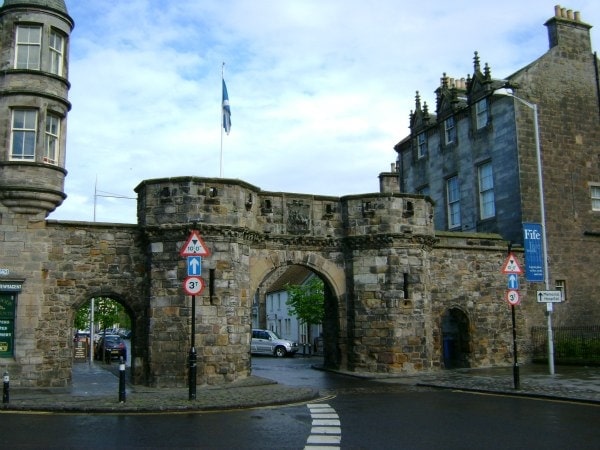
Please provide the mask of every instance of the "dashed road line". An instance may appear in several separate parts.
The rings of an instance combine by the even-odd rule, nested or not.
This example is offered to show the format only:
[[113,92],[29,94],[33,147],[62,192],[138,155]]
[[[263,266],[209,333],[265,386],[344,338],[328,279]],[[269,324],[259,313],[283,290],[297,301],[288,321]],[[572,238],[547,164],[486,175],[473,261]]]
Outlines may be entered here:
[[325,450],[340,449],[341,437],[341,426],[338,414],[329,404],[323,403],[311,403],[306,405],[310,410],[312,421],[311,433],[307,439],[305,449],[316,450]]

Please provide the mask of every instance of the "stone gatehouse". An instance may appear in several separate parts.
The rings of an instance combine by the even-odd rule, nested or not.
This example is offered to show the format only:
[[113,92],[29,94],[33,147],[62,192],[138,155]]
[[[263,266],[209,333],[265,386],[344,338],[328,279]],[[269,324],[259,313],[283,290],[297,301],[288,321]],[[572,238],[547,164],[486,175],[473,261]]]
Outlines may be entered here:
[[[69,111],[68,52],[55,54],[44,39],[66,46],[74,24],[62,0],[5,0],[0,8],[0,216],[0,370],[9,372],[13,386],[64,386],[70,384],[74,350],[74,319],[77,309],[94,297],[109,297],[123,304],[133,321],[131,360],[132,382],[157,386],[186,386],[187,358],[193,335],[198,357],[197,380],[200,384],[226,383],[251,374],[250,343],[252,306],[285,265],[303,265],[320,277],[325,284],[324,365],[355,372],[402,374],[450,367],[499,365],[512,363],[512,330],[510,309],[504,299],[506,276],[500,273],[508,245],[498,235],[436,232],[433,225],[433,202],[426,196],[400,194],[397,171],[381,174],[379,193],[338,197],[268,192],[239,180],[192,177],[145,180],[137,187],[138,223],[129,225],[58,221],[45,219],[64,199],[66,119]],[[201,262],[207,289],[195,296],[193,322],[191,297],[182,290],[187,264],[178,252],[193,228],[200,233],[212,254]],[[520,291],[524,303],[518,307],[517,326],[522,359],[528,358],[528,327],[544,323],[525,282]],[[20,68],[15,37],[20,31],[29,36],[40,36],[39,58]],[[36,126],[15,126],[22,122]]]
[[[225,383],[251,374],[249,347],[252,298],[274,280],[269,277],[284,265],[302,264],[322,278],[326,285],[324,336],[326,366],[358,372],[411,373],[453,366],[482,366],[511,364],[512,334],[510,310],[503,298],[506,280],[500,271],[508,245],[496,235],[435,232],[432,225],[432,205],[429,198],[393,193],[394,173],[382,174],[381,193],[335,197],[265,192],[243,181],[211,178],[185,177],[143,181],[137,188],[139,224],[131,225],[47,221],[2,209],[2,265],[10,272],[0,280],[21,286],[16,295],[14,356],[0,360],[16,385],[68,385],[73,361],[73,322],[76,309],[93,297],[110,297],[122,303],[133,318],[132,381],[157,386],[186,386],[187,358],[190,345],[191,299],[181,288],[187,267],[179,251],[193,227],[198,230],[212,254],[202,261],[202,274],[207,287],[196,299],[196,340],[199,384]],[[536,313],[519,307],[518,322],[523,358],[527,358],[527,330]]]

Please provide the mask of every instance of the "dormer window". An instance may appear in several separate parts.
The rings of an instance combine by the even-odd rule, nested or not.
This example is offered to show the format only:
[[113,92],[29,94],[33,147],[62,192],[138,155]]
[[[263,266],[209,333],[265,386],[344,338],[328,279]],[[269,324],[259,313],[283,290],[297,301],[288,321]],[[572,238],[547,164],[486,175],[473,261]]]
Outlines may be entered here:
[[417,158],[419,159],[424,158],[427,154],[427,141],[426,137],[425,132],[424,132],[417,134]]
[[475,103],[476,120],[476,124],[477,130],[484,128],[488,123],[488,106],[487,99],[485,98]]
[[23,69],[38,70],[40,69],[41,49],[41,41],[42,27],[40,26],[28,25],[18,25],[16,33],[16,48],[15,69]]
[[444,122],[445,140],[445,144],[447,145],[452,144],[456,142],[456,134],[455,121],[453,116],[449,116]]

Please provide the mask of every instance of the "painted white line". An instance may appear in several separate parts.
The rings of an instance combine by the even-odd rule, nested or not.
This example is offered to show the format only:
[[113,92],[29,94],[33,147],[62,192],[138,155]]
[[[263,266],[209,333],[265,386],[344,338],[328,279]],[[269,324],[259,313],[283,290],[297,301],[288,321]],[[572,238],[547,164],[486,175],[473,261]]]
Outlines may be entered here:
[[314,419],[335,419],[339,417],[337,414],[338,413],[312,413],[311,416]]
[[308,437],[307,442],[307,444],[340,444],[341,442],[341,436],[318,435],[312,435],[312,434]]
[[318,426],[313,426],[311,430],[311,434],[336,434],[341,435],[341,429],[340,427],[332,426],[326,426],[322,427]]
[[341,442],[341,426],[339,417],[334,408],[327,404],[308,404],[307,406],[310,410],[312,421],[311,433],[308,437],[305,449],[312,449],[310,450],[322,449],[327,450],[338,449]]
[[340,426],[340,420],[338,419],[332,420],[334,419],[327,419],[325,420],[313,420],[312,425],[315,426]]

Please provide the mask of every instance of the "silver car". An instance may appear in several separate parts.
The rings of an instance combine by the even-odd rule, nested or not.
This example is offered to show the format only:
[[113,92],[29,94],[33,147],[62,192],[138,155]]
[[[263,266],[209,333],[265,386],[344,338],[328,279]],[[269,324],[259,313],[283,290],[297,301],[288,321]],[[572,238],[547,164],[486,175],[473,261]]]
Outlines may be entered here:
[[295,342],[280,338],[276,333],[270,330],[257,329],[253,329],[252,332],[251,349],[251,353],[256,354],[267,354],[274,355],[278,357],[293,356],[298,350],[298,344]]

